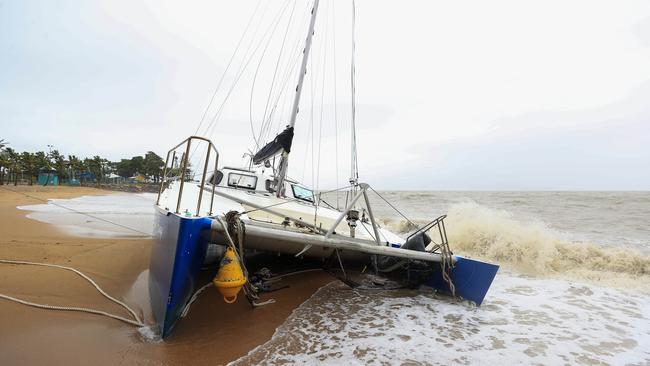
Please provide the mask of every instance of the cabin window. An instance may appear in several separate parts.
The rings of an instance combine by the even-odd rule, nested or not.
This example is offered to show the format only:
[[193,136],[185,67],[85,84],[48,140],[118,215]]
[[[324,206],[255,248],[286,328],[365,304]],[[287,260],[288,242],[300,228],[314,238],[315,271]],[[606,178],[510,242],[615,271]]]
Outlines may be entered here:
[[228,186],[239,188],[243,188],[255,190],[257,183],[257,177],[255,176],[248,175],[236,173],[229,173],[228,178]]
[[302,187],[298,185],[292,185],[292,187],[293,193],[295,198],[313,203],[314,201],[313,194],[312,190]]

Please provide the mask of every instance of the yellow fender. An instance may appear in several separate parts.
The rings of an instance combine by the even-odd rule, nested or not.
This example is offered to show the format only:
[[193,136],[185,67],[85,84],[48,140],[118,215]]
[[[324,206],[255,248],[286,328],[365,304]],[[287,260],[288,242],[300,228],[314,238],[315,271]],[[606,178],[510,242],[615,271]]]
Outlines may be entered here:
[[241,265],[234,251],[231,247],[228,247],[221,261],[219,270],[213,280],[214,285],[223,296],[225,302],[230,304],[236,301],[238,294],[242,287],[247,281],[243,273]]

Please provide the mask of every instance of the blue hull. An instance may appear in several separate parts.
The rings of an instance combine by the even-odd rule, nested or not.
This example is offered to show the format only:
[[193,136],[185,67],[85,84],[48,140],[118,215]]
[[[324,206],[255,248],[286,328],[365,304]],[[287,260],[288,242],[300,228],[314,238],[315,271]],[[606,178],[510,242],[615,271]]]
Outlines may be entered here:
[[[454,267],[451,272],[451,280],[455,287],[456,294],[464,299],[472,301],[476,303],[476,305],[480,306],[500,266],[459,256],[455,256],[456,262]],[[429,280],[428,285],[444,292],[450,292],[449,285],[443,280],[441,272],[436,272]]]
[[203,263],[207,249],[211,219],[204,217],[200,218],[184,217],[157,208],[155,220],[155,233],[150,262],[149,289],[152,309],[160,334],[164,338],[171,332],[179,318],[183,308],[194,292],[197,286],[197,278]]

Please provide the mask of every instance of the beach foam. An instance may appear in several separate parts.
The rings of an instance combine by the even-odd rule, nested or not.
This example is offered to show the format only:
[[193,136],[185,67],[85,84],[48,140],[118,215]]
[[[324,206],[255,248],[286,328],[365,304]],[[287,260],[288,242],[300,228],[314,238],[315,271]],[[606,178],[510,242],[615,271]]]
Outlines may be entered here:
[[479,308],[428,292],[406,291],[385,292],[353,290],[338,282],[323,288],[294,312],[267,343],[255,349],[231,365],[264,364],[287,364],[362,365],[407,364],[419,365],[446,364],[613,364],[643,363],[650,361],[650,330],[647,326],[650,316],[650,298],[626,293],[612,289],[557,280],[542,280],[501,272],[497,277],[483,305]]
[[31,211],[26,217],[55,225],[69,233],[76,236],[105,238],[118,237],[146,237],[151,235],[153,228],[155,194],[147,193],[115,193],[104,195],[83,196],[70,199],[52,199],[46,204],[18,206],[19,209]]

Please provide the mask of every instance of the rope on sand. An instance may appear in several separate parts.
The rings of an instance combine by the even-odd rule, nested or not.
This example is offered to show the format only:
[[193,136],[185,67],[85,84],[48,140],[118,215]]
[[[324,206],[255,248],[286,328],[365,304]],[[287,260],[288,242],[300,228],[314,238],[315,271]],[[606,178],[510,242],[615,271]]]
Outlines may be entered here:
[[[225,216],[226,223],[219,217],[217,215],[216,219],[222,226],[226,237],[230,246],[236,254],[241,265],[246,279],[246,283],[242,288],[249,302],[253,308],[275,303],[273,298],[263,302],[254,302],[259,298],[257,294],[260,291],[250,283],[248,270],[243,259],[244,251],[244,247],[245,227],[239,218],[241,214],[235,211],[229,211]],[[231,234],[229,231],[231,227],[238,241],[239,247],[236,246]]]
[[203,286],[198,290],[196,291],[188,302],[183,309],[181,313],[181,317],[185,318],[187,315],[189,311],[190,306],[194,303],[200,294],[207,288],[213,285],[212,281],[210,281],[210,282]]
[[92,284],[98,292],[111,301],[119,305],[128,311],[131,315],[133,319],[131,319],[99,310],[87,308],[79,307],[57,306],[45,304],[40,304],[31,302],[6,295],[0,293],[0,298],[12,301],[33,307],[51,310],[73,311],[90,313],[109,317],[133,325],[140,327],[145,326],[145,325],[136,312],[123,302],[112,297],[99,287],[95,281],[83,273],[73,268],[65,266],[53,264],[23,261],[0,259],[0,263],[22,265],[30,265],[48,267],[62,269],[72,271]]

